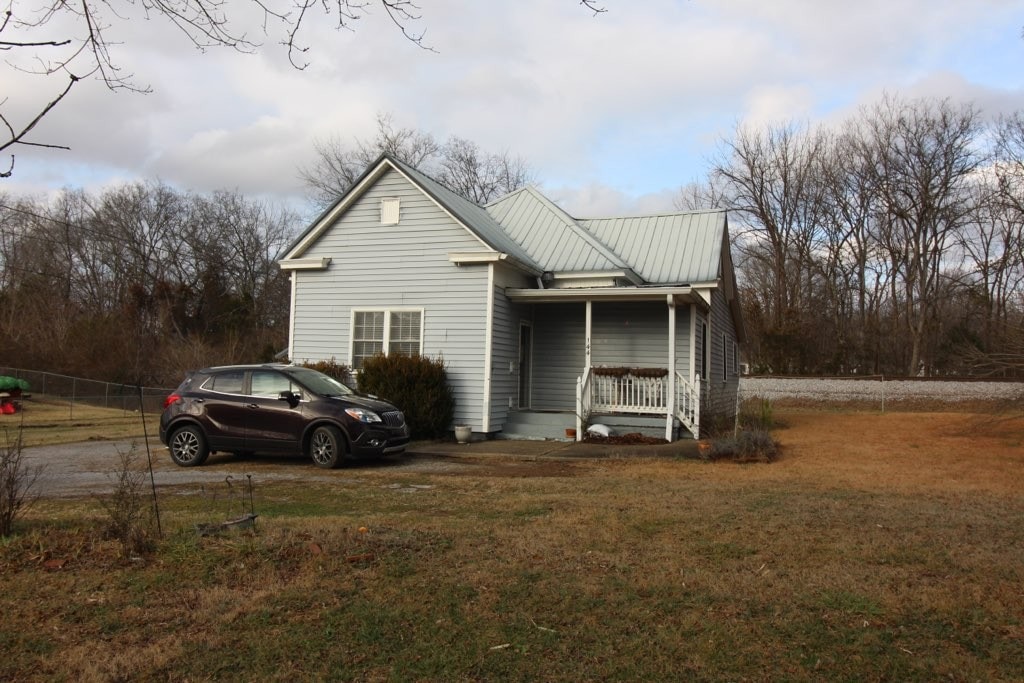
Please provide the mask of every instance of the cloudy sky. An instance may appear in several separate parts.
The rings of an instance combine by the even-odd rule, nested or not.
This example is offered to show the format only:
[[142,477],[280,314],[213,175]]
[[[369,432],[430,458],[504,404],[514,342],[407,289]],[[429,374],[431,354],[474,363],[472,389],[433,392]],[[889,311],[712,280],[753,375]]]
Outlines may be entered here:
[[[153,93],[111,92],[95,81],[82,82],[35,130],[33,140],[71,146],[70,152],[18,148],[14,176],[0,182],[0,192],[43,193],[66,187],[90,188],[136,179],[159,179],[182,189],[201,191],[228,188],[308,208],[297,169],[312,162],[314,140],[338,136],[344,140],[372,136],[377,112],[390,113],[397,125],[421,128],[442,140],[452,134],[474,140],[484,149],[521,155],[533,165],[546,193],[578,216],[669,210],[678,187],[703,176],[721,142],[739,122],[783,121],[836,122],[886,92],[975,102],[987,116],[1024,109],[1024,0],[603,0],[607,12],[596,16],[574,0],[419,0],[421,19],[408,27],[436,51],[426,51],[405,40],[380,8],[371,5],[352,31],[334,29],[332,20],[313,14],[305,27],[307,69],[292,69],[276,32],[263,38],[259,22],[246,23],[246,0],[227,0],[241,26],[265,44],[255,55],[220,49],[200,53],[164,19],[143,17],[138,6],[124,5],[125,22],[110,14],[113,60]],[[4,67],[0,95],[9,119],[36,108],[61,89],[60,79],[24,75]],[[43,3],[23,0],[22,11]]]

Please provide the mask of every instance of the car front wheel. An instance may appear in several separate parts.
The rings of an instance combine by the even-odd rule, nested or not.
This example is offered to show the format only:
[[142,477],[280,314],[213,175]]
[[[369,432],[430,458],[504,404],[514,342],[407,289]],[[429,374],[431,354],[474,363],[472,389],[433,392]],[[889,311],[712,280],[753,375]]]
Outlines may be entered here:
[[185,467],[197,466],[203,464],[209,455],[209,451],[204,434],[198,427],[191,425],[186,425],[174,431],[169,441],[168,446],[172,459],[177,465]]
[[309,455],[317,466],[326,469],[337,468],[343,461],[345,454],[345,445],[344,438],[338,428],[328,425],[324,425],[316,428],[310,438],[309,445]]

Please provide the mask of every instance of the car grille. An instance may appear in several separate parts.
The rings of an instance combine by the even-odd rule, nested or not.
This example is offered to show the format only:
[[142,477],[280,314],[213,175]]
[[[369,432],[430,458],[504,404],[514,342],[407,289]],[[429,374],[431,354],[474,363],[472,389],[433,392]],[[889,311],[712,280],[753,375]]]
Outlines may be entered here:
[[403,412],[397,411],[392,411],[390,412],[385,412],[381,414],[382,419],[385,425],[389,427],[402,427],[405,423]]

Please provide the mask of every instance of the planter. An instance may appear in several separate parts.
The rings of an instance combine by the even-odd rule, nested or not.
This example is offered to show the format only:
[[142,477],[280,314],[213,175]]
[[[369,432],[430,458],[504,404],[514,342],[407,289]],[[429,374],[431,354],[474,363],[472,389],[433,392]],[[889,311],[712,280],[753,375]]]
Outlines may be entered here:
[[697,442],[698,451],[701,457],[706,459],[710,457],[713,447],[713,443],[709,440],[701,440]]
[[466,425],[459,425],[454,427],[454,430],[456,441],[461,444],[465,444],[469,442],[472,432],[471,427]]
[[574,428],[565,428],[565,437],[575,440],[577,435],[577,430]]

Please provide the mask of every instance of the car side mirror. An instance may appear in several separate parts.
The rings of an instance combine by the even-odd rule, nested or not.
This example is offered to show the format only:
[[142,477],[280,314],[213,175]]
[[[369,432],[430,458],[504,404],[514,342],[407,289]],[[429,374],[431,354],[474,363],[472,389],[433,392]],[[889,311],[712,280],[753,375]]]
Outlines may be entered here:
[[293,407],[298,404],[300,399],[298,395],[291,391],[286,390],[280,392],[278,396],[279,400],[286,401],[289,405]]

